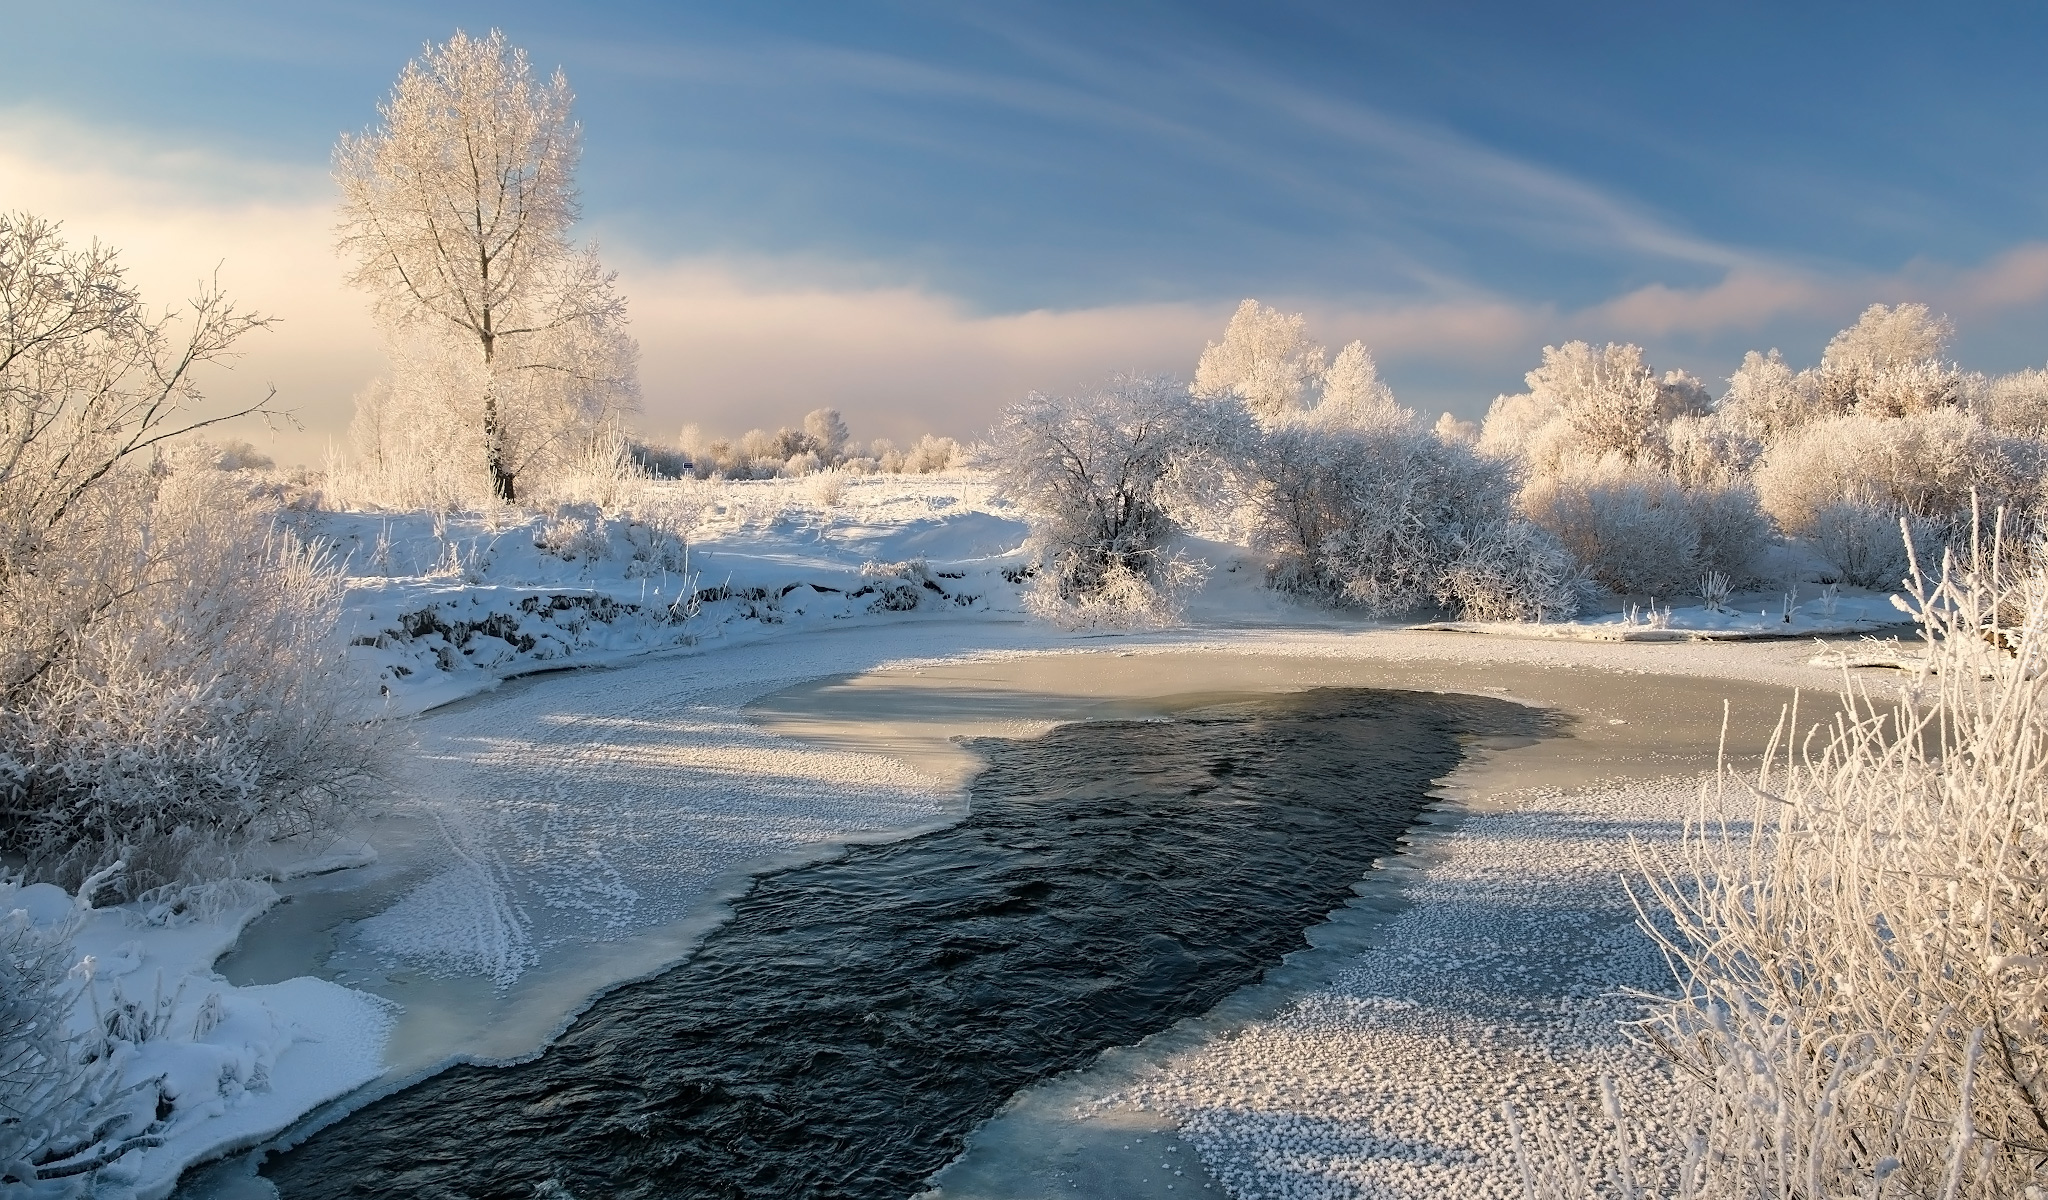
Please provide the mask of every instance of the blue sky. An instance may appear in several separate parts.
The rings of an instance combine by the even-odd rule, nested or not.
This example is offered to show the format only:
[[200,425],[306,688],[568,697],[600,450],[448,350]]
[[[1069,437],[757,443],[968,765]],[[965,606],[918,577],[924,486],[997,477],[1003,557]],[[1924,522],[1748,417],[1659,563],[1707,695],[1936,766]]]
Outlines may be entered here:
[[[1641,341],[1658,363],[1723,377],[1749,346],[1779,345],[1801,362],[1870,300],[1925,299],[1956,316],[1965,364],[1998,371],[2043,362],[2048,293],[2048,90],[2040,82],[2048,8],[2021,6],[1575,4],[1571,5],[1161,4],[11,4],[0,52],[0,110],[45,135],[10,161],[77,166],[77,146],[105,144],[141,176],[177,177],[181,205],[324,204],[322,170],[336,133],[366,125],[404,60],[456,28],[502,28],[542,66],[562,66],[579,96],[586,222],[646,309],[650,420],[786,421],[820,394],[881,426],[984,415],[1020,386],[1069,387],[1102,363],[1190,372],[1204,332],[1246,294],[1305,311],[1326,342],[1366,336],[1404,399],[1475,415],[1551,342],[1574,336]],[[818,297],[896,297],[904,311],[870,336],[905,348],[896,385],[879,344],[864,351],[842,396],[817,364],[778,385],[774,354],[691,373],[707,349],[683,328],[703,314],[683,293],[713,277],[738,294],[812,300],[752,305],[801,360],[824,355],[799,329],[836,311]],[[976,372],[974,347],[998,344],[1003,370]],[[980,331],[936,358],[929,345],[960,336],[919,320]],[[1027,336],[1001,320],[1061,314]],[[1115,360],[1118,321],[1130,322],[1126,361]]]

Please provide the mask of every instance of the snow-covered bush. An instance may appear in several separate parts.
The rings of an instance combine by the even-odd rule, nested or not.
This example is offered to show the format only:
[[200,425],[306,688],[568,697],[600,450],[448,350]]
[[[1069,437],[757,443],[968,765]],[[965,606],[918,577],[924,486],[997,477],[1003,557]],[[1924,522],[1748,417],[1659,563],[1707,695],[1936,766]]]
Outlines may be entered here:
[[1666,430],[1670,473],[1680,485],[1687,488],[1726,488],[1746,481],[1763,450],[1763,443],[1745,431],[1741,425],[1717,412],[1703,416],[1686,415],[1675,418]]
[[2029,512],[2041,499],[2042,445],[2034,440],[2000,435],[1966,412],[1950,408],[1890,419],[1857,414],[1809,423],[1770,446],[1755,476],[1764,507],[1786,533],[1806,537],[1821,513],[1848,501],[1897,518],[1905,515],[1952,527],[1967,522],[1974,492],[1983,511]]
[[161,1143],[149,1119],[126,1104],[117,1068],[92,1032],[80,1035],[71,1018],[86,978],[76,970],[80,958],[71,941],[81,915],[79,905],[52,885],[23,886],[18,877],[0,875],[0,1195],[48,1200],[75,1195],[87,1188],[92,1172],[132,1150]]
[[1369,356],[1355,343],[1338,357],[1354,376],[1342,390],[1326,387],[1322,402],[1306,413],[1284,416],[1251,437],[1242,455],[1256,544],[1273,555],[1272,582],[1284,590],[1378,614],[1394,614],[1439,601],[1457,608],[1569,615],[1573,607],[1568,568],[1550,582],[1547,559],[1527,553],[1542,540],[1514,532],[1516,483],[1507,464],[1478,456],[1467,444],[1441,440],[1378,382]]
[[1557,537],[1533,522],[1519,517],[1473,522],[1465,527],[1457,553],[1438,586],[1437,600],[1466,619],[1476,621],[1536,621],[1571,618],[1584,601],[1585,575]]
[[1991,428],[2003,434],[2036,439],[2048,438],[2048,370],[2030,369],[1985,380],[1975,391],[1970,408]]
[[923,474],[944,471],[963,459],[963,450],[954,438],[926,434],[905,451],[886,439],[877,439],[863,447],[850,441],[845,421],[836,409],[823,408],[806,415],[803,429],[751,430],[736,440],[709,436],[695,425],[684,427],[678,440],[678,452],[696,478],[761,479],[804,476],[820,470],[841,470],[851,473]]
[[0,218],[0,853],[26,865],[32,877],[75,883],[118,857],[128,860],[127,886],[141,890],[216,870],[248,841],[305,831],[354,797],[377,762],[377,737],[341,708],[349,691],[335,680],[340,577],[328,559],[277,525],[275,504],[252,494],[248,478],[218,470],[213,451],[202,447],[182,471],[159,454],[167,439],[213,422],[180,423],[199,399],[190,370],[227,354],[237,337],[262,325],[210,292],[197,297],[185,326],[149,315],[108,250],[67,251],[54,227],[29,218]]
[[1855,494],[1814,511],[1801,532],[1807,544],[1834,568],[1840,580],[1854,586],[1889,590],[1902,586],[1914,556],[1938,558],[1948,532],[1933,521],[1899,512],[1895,507],[1870,501],[1865,494]]
[[1236,399],[1208,400],[1192,396],[1185,384],[1166,377],[1118,377],[1097,391],[1075,398],[1034,395],[1007,410],[990,434],[982,463],[992,472],[998,490],[1024,509],[1032,529],[1028,547],[1036,566],[1028,601],[1034,610],[1057,620],[1096,623],[1156,622],[1172,615],[1176,597],[1194,577],[1196,567],[1175,553],[1172,544],[1183,529],[1171,514],[1179,492],[1194,488],[1227,448],[1243,443],[1248,423]]
[[1616,458],[1564,475],[1545,475],[1531,481],[1522,499],[1532,519],[1557,536],[1578,561],[1587,564],[1595,581],[1618,594],[1670,595],[1685,589],[1699,577],[1699,533],[1681,488],[1662,470]]
[[1734,1199],[1767,1196],[2036,1197],[2048,1183],[2048,898],[2039,882],[2048,849],[2048,577],[2011,573],[1981,548],[1967,563],[1951,561],[1939,581],[1914,580],[1914,602],[1928,646],[1926,665],[1899,702],[1885,705],[1854,691],[1815,743],[1792,717],[1779,742],[1783,754],[1746,789],[1752,804],[1722,804],[1688,832],[1681,866],[1652,870],[1651,930],[1678,970],[1679,994],[1655,1001],[1643,1029],[1674,1060],[1691,1127],[1675,1130],[1665,1149],[1691,1176],[1680,1195]]
[[1667,596],[1690,591],[1705,573],[1717,571],[1741,582],[1754,577],[1758,558],[1770,543],[1771,533],[1753,493],[1744,483],[1684,489],[1670,473],[1654,465],[1614,457],[1531,480],[1521,500],[1532,519],[1556,535],[1598,583],[1617,593]]
[[956,439],[930,434],[921,435],[903,455],[899,466],[891,467],[885,454],[883,469],[908,474],[928,474],[946,470],[964,457]]
[[34,875],[70,886],[119,858],[128,863],[123,883],[134,891],[224,874],[246,846],[332,827],[374,781],[380,736],[347,706],[348,687],[334,629],[344,583],[336,562],[273,521],[273,511],[192,473],[151,481],[153,495],[112,497],[97,515],[129,524],[112,547],[80,565],[96,576],[87,597],[82,579],[40,577],[10,589],[11,597],[61,615],[63,648],[13,688],[0,718],[0,844],[24,858]]

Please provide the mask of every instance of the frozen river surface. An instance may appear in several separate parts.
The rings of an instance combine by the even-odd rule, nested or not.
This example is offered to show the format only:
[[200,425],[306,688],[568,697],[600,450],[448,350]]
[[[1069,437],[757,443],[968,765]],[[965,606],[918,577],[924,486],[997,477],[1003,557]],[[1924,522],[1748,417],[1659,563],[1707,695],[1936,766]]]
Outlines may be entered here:
[[1169,720],[1067,725],[1039,739],[985,744],[991,767],[974,784],[972,816],[948,828],[764,877],[685,965],[605,997],[538,1060],[512,1067],[459,1067],[362,1110],[264,1169],[285,1196],[418,1195],[903,1196],[958,1153],[968,1133],[1018,1089],[1204,1011],[1292,951],[1408,829],[1434,782],[1458,764],[1463,736],[1536,733],[1541,718],[1525,707],[1479,699],[1336,689],[1205,704]]

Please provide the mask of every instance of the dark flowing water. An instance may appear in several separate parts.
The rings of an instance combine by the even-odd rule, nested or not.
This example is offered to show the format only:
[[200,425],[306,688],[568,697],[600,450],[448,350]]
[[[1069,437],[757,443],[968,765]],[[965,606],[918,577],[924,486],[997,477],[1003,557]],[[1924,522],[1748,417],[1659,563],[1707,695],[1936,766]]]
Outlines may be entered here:
[[1291,953],[1414,822],[1432,784],[1461,759],[1461,734],[1539,734],[1541,717],[1505,702],[1381,691],[1321,690],[1200,707],[1169,721],[1078,724],[1030,741],[983,742],[990,764],[973,786],[971,816],[955,827],[761,878],[690,960],[657,978],[607,994],[537,1061],[505,1068],[458,1066],[358,1112],[263,1167],[286,1199],[351,1196],[438,1198],[623,1197],[905,1197],[959,1152],[969,1132],[1021,1088],[1204,1011]]

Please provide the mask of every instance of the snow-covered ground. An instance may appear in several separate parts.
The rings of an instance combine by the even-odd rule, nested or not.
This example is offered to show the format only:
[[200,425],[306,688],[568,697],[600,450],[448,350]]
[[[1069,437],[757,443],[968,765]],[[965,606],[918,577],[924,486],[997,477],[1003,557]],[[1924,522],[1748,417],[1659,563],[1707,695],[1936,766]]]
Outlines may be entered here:
[[[158,1144],[138,1148],[97,1174],[93,1196],[166,1195],[185,1167],[276,1134],[299,1115],[379,1078],[396,1009],[382,998],[308,975],[257,986],[234,987],[212,971],[217,960],[234,945],[243,928],[279,899],[272,886],[260,883],[226,889],[200,912],[174,914],[136,904],[75,912],[76,900],[51,884],[34,884],[0,895],[44,927],[78,921],[72,942],[81,959],[75,1027],[101,1035],[110,1061],[126,1083],[161,1078],[160,1088],[135,1095],[121,1107],[154,1109],[158,1093],[171,1102],[171,1112],[132,1112],[122,1137],[154,1126]],[[0,1185],[0,1194],[12,1195],[18,1185]]]
[[1445,621],[1421,625],[1423,629],[1514,636],[1596,641],[1772,640],[1869,633],[1901,622],[1904,618],[1884,594],[1859,591],[1847,596],[1829,595],[1800,602],[1794,593],[1778,596],[1748,594],[1717,605],[1627,607],[1619,612],[1586,615],[1570,621],[1522,623]]
[[607,516],[595,506],[565,506],[553,514],[322,514],[313,527],[347,561],[352,582],[344,625],[351,652],[387,712],[413,713],[487,689],[506,677],[566,667],[608,665],[646,653],[722,647],[773,634],[895,619],[906,613],[960,617],[1018,612],[1014,579],[1026,530],[1019,516],[973,476],[827,475],[808,479],[705,483],[687,480],[642,486],[641,517]]
[[[164,1146],[135,1154],[102,1180],[101,1196],[163,1196],[184,1165],[270,1137],[330,1100],[370,1082],[387,1089],[453,1058],[504,1059],[534,1052],[598,991],[679,960],[753,871],[827,852],[850,839],[903,836],[960,812],[958,775],[924,769],[890,747],[811,744],[765,731],[745,706],[795,683],[908,662],[1115,648],[1147,654],[1303,655],[1419,679],[1444,661],[1745,675],[1828,686],[1800,652],[1736,663],[1703,655],[1737,648],[1497,641],[1374,626],[1302,608],[1262,587],[1257,559],[1230,546],[1204,545],[1212,570],[1182,629],[1111,638],[1058,631],[1022,616],[1017,580],[1024,524],[974,476],[674,484],[652,520],[608,519],[592,508],[531,517],[321,514],[312,529],[348,557],[352,580],[345,623],[366,698],[391,713],[420,713],[415,773],[403,793],[353,837],[369,841],[311,848],[348,869],[274,881],[209,915],[155,923],[134,907],[92,913],[85,935],[101,1003],[169,996],[162,1036],[136,1049],[138,1069],[170,1072],[187,1092],[217,1092],[173,1116]],[[1359,1123],[1377,1084],[1349,1076],[1353,1103],[1307,1085],[1342,1048],[1402,1037],[1400,1021],[1452,1028],[1369,972],[1276,1024],[1131,1095],[1172,1114],[1219,1179],[1245,1188],[1303,1171],[1318,1152],[1287,1130],[1326,1129],[1335,1164],[1419,1133]],[[1612,849],[1570,834],[1523,885],[1560,898],[1549,913],[1591,912],[1598,881],[1572,864],[1613,861]],[[1259,1077],[1243,1057],[1266,1038],[1315,1042],[1325,1050],[1271,1059],[1268,1100],[1255,1103],[1218,1080]],[[1417,970],[1501,972],[1494,956],[1435,957]],[[639,667],[504,683],[517,675],[638,659]],[[1610,833],[1638,802],[1609,791],[1596,800]],[[1436,881],[1445,920],[1473,911],[1447,875]],[[1478,1094],[1418,1108],[1398,1120],[1446,1119]],[[247,1178],[229,1169],[202,1188],[226,1195]],[[1563,1002],[1531,1002],[1516,1020],[1559,1013]],[[1605,1009],[1574,1007],[1584,1028],[1604,1027]],[[1489,850],[1536,832],[1505,825]],[[1581,623],[1588,638],[1617,623],[1605,616]]]

